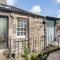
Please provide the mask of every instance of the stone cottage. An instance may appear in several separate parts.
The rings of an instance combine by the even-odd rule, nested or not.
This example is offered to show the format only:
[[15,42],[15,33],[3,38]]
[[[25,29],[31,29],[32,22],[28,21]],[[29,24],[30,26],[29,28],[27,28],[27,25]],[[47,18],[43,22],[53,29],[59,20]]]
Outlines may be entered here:
[[59,18],[53,17],[47,17],[49,16],[46,17],[32,13],[21,9],[15,7],[2,4],[0,6],[0,52],[3,52],[5,48],[9,48],[12,53],[17,53],[21,54],[22,51],[23,53],[22,46],[22,41],[25,40],[29,49],[30,52],[35,51],[42,51],[46,46],[52,42],[56,41],[60,31],[59,23],[60,25],[59,20]]

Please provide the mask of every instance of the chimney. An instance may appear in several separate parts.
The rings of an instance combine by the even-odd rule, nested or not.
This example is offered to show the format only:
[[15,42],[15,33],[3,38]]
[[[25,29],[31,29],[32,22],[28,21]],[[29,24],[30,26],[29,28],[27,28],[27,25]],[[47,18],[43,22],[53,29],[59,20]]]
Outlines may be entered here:
[[6,0],[0,0],[0,4],[2,4],[6,5]]

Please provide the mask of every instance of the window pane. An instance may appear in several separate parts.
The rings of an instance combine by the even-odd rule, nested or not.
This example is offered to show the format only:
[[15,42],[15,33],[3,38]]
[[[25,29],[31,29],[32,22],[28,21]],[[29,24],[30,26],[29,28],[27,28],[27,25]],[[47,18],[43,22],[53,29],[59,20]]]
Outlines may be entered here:
[[26,32],[24,32],[24,36],[26,36]]
[[17,27],[17,31],[20,31],[22,29],[18,28]]
[[24,22],[25,23],[27,23],[25,19]]
[[24,28],[21,28],[21,31],[24,31]]
[[3,49],[7,47],[7,18],[1,18],[0,16],[0,49]]
[[24,28],[24,31],[26,31],[26,28]]
[[28,24],[24,23],[24,27],[27,27],[27,25]]
[[20,23],[24,23],[24,21],[22,20],[20,20]]
[[17,27],[20,27],[20,23],[17,23]]
[[23,27],[23,23],[20,23],[20,27]]
[[20,32],[17,32],[17,36],[20,36]]
[[21,32],[21,36],[23,36],[23,32]]

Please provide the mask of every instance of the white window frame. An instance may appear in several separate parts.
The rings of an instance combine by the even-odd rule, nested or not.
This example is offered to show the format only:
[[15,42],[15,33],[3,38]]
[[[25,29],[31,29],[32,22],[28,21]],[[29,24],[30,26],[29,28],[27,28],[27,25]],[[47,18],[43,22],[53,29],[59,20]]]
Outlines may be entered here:
[[[17,36],[17,28],[21,28],[19,27],[17,27],[17,25],[18,21],[17,23],[18,18],[20,18],[20,20],[26,20],[27,21],[27,19],[25,18],[23,18],[17,17],[16,23],[17,21],[16,25],[16,34],[17,38],[26,38],[27,36],[27,31],[28,27],[26,27],[26,36]],[[22,28],[24,27],[20,27]],[[28,24],[29,23],[27,23],[27,24]]]

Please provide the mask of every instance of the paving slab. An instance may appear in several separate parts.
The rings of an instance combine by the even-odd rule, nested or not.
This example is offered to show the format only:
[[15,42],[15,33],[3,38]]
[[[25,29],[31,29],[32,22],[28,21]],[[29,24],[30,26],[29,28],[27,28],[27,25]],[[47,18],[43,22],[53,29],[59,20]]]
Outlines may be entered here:
[[48,60],[60,60],[60,50],[56,51],[52,53],[50,53],[47,59]]

